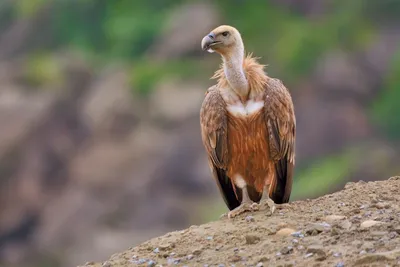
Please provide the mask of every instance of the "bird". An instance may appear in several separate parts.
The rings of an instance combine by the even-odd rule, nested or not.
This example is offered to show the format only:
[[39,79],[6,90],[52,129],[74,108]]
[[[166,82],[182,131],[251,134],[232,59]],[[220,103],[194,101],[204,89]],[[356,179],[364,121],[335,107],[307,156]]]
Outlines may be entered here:
[[211,78],[216,80],[216,84],[207,89],[200,111],[201,138],[207,155],[210,169],[225,203],[229,210],[227,214],[228,218],[233,218],[243,213],[266,209],[271,216],[276,208],[276,204],[288,203],[291,195],[295,162],[296,121],[293,102],[289,91],[279,79],[268,76],[264,70],[265,66],[258,62],[259,58],[253,57],[252,53],[246,53],[240,32],[234,27],[227,25],[221,25],[213,30],[201,40],[201,50],[219,54],[222,59],[221,65]]

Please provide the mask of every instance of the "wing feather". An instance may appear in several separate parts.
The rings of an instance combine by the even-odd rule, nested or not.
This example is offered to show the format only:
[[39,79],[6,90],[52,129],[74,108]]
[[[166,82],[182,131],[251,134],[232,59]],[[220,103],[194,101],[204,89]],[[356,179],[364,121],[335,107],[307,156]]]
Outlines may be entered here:
[[277,203],[285,203],[289,201],[293,180],[293,172],[295,161],[295,146],[296,124],[293,105],[291,97],[288,91],[281,81],[277,79],[270,78],[267,83],[265,93],[265,118],[268,129],[271,158],[274,160],[276,172],[274,181],[272,183],[270,196]]
[[229,160],[228,148],[227,143],[228,137],[227,126],[226,105],[216,86],[215,86],[208,89],[207,93],[202,105],[200,113],[200,119],[202,140],[207,152],[209,159],[209,163],[213,176],[216,181],[220,191],[227,206],[231,210],[240,205],[238,198],[236,187],[226,173],[227,164]]

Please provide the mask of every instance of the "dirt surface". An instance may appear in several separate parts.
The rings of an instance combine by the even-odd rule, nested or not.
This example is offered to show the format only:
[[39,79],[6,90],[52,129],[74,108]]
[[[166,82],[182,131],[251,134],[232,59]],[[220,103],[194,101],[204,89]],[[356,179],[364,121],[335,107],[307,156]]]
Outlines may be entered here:
[[400,266],[400,177],[396,176],[385,181],[348,183],[342,191],[311,200],[297,201],[280,206],[271,217],[265,210],[244,214],[233,219],[224,218],[199,226],[192,226],[186,230],[169,233],[112,256],[108,261],[101,263],[90,262],[83,266],[107,267],[152,266],[274,266]]

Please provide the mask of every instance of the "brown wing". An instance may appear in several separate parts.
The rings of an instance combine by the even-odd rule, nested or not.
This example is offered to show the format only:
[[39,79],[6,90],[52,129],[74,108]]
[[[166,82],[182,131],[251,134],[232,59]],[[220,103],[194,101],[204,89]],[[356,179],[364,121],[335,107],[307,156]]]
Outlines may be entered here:
[[214,177],[225,202],[229,209],[231,210],[240,205],[239,201],[236,194],[236,188],[226,174],[226,168],[228,160],[227,135],[227,126],[226,105],[217,88],[215,86],[208,89],[207,93],[202,105],[200,113],[200,120],[203,145],[205,146],[209,159],[209,164]]
[[295,161],[295,146],[296,124],[293,105],[291,97],[288,91],[279,79],[270,78],[267,84],[265,92],[265,119],[267,124],[269,136],[270,152],[271,157],[274,161],[276,170],[275,177],[270,190],[270,196],[274,201],[276,203],[287,203],[290,197],[293,179],[293,172]]

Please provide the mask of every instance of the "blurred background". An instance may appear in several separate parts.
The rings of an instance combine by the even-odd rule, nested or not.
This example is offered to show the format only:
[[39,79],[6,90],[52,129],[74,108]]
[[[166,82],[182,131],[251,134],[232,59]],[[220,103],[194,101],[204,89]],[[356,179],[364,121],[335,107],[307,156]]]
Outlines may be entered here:
[[103,261],[114,253],[166,232],[217,219],[226,209],[210,173],[200,136],[199,111],[206,89],[214,83],[210,78],[220,63],[219,56],[201,51],[200,43],[203,36],[219,24],[231,24],[241,31],[247,50],[260,58],[270,76],[283,80],[293,97],[297,119],[297,158],[292,200],[312,198],[341,189],[347,181],[382,180],[399,173],[400,104],[400,0],[365,1],[359,0],[279,0],[259,1],[109,0],[0,0],[0,266],[37,267],[70,267],[90,261]]

